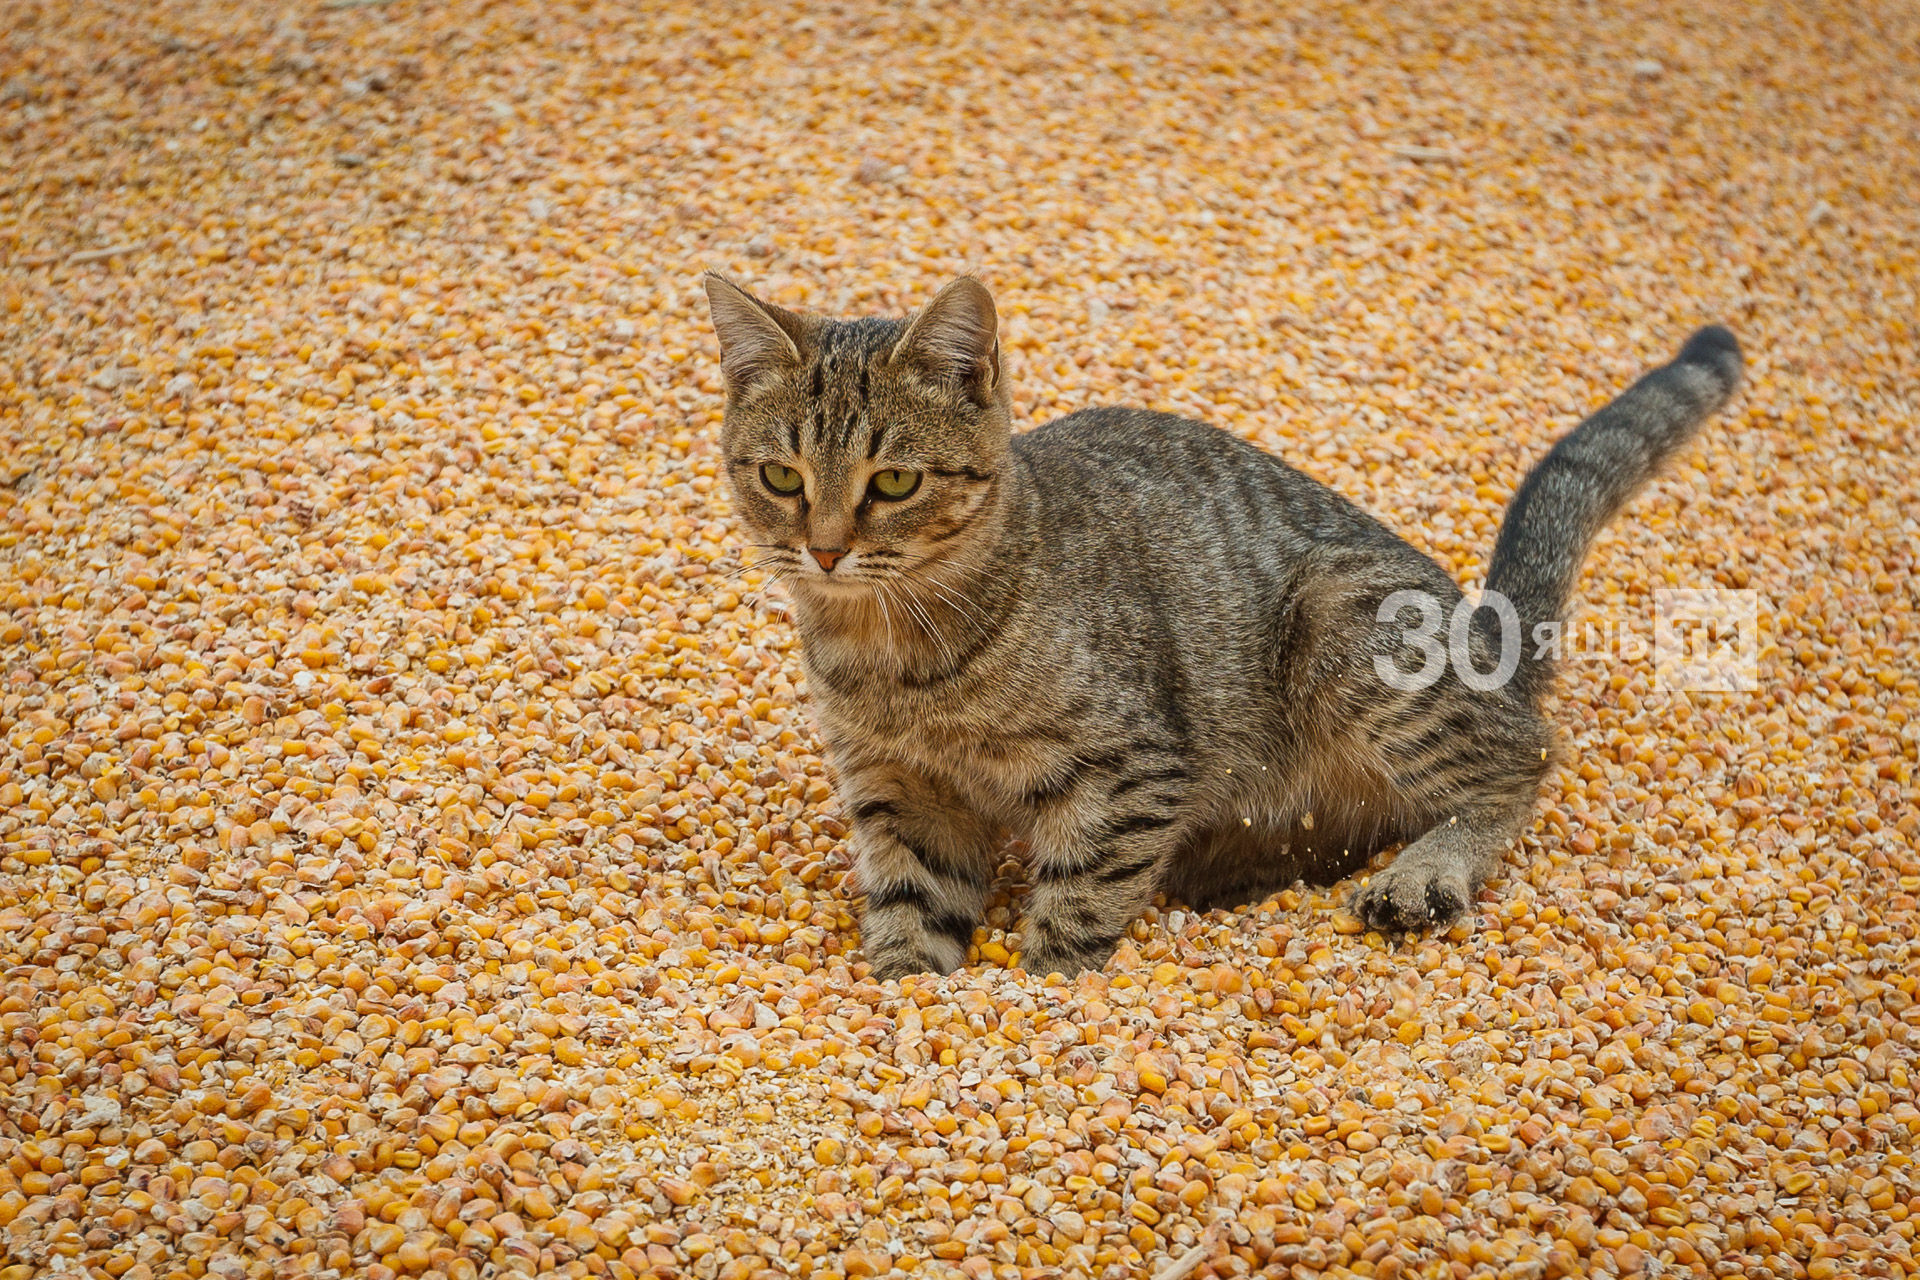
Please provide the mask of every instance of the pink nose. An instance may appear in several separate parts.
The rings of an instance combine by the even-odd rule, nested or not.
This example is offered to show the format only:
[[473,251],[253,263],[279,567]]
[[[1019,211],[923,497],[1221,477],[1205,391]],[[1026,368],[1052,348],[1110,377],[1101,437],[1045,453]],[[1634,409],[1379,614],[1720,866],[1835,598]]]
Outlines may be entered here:
[[809,548],[810,553],[824,571],[831,572],[836,564],[847,554],[847,549],[835,549]]

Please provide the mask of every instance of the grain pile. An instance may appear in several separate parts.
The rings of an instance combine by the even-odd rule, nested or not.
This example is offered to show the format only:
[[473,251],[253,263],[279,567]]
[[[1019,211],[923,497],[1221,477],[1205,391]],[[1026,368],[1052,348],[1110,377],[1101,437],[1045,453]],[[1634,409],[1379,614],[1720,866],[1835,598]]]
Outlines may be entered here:
[[[0,1276],[281,1276],[1075,1274],[1913,1276],[1919,1195],[1915,553],[1920,24],[1911,5],[1446,5],[1395,18],[1371,6],[849,6],[42,3],[15,2],[0,40],[0,970]],[[1553,710],[1570,743],[1520,858],[1467,925],[1410,945],[1363,934],[1333,892],[1293,891],[1237,914],[1151,911],[1105,975],[1049,986],[1012,968],[1015,857],[969,970],[884,988],[865,979],[847,884],[846,829],[808,727],[793,633],[738,547],[715,473],[720,384],[696,274],[712,265],[797,308],[900,312],[966,268],[999,291],[1019,409],[1035,422],[1086,402],[1141,401],[1232,427],[1355,496],[1472,582],[1525,462],[1702,320],[1728,321],[1752,354],[1750,385],[1686,461],[1604,539],[1581,587],[1585,619],[1645,636],[1657,586],[1757,590],[1764,644],[1756,693],[1662,693],[1626,642],[1570,666]]]

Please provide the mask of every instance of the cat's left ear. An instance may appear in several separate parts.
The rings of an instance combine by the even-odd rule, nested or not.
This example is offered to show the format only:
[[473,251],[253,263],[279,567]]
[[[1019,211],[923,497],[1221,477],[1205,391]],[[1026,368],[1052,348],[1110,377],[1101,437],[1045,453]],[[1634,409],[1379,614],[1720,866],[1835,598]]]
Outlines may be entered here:
[[991,293],[979,280],[964,276],[945,286],[911,322],[890,355],[890,364],[911,364],[935,382],[952,385],[985,404],[1002,379],[996,308]]

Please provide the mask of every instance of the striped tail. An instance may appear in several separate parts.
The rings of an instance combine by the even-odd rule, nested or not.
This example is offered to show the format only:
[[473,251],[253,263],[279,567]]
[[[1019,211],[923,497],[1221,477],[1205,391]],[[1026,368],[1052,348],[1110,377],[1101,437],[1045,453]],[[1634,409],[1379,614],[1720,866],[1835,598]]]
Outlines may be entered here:
[[[1734,336],[1721,326],[1698,329],[1672,362],[1649,373],[1559,441],[1525,479],[1509,505],[1499,533],[1487,579],[1487,591],[1500,593],[1513,603],[1528,637],[1537,623],[1561,621],[1592,539],[1698,430],[1706,418],[1724,403],[1741,380],[1742,356]],[[1527,643],[1512,685],[1529,701],[1538,701],[1552,680],[1552,662]]]

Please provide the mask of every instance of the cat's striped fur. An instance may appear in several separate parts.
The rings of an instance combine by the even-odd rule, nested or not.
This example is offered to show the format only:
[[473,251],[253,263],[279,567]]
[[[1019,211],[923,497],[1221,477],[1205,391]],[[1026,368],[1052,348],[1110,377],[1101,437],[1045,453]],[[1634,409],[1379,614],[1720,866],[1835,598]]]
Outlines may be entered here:
[[[880,977],[961,965],[1005,831],[1021,832],[1034,853],[1023,931],[1026,968],[1040,972],[1098,967],[1158,888],[1201,907],[1247,902],[1303,875],[1331,879],[1389,842],[1412,842],[1356,898],[1370,925],[1396,931],[1449,921],[1462,912],[1530,815],[1552,737],[1536,705],[1552,674],[1532,649],[1505,687],[1475,692],[1450,667],[1427,689],[1401,693],[1379,674],[1375,655],[1417,670],[1398,619],[1380,620],[1381,603],[1398,589],[1424,591],[1450,612],[1462,593],[1442,569],[1341,496],[1227,432],[1169,415],[1126,409],[1086,410],[1014,437],[991,297],[976,280],[957,280],[913,319],[837,322],[785,312],[712,275],[707,283],[729,391],[723,442],[736,509],[792,593],[814,708],[852,818],[865,950]],[[1525,628],[1560,617],[1591,536],[1733,390],[1741,363],[1732,335],[1712,327],[1558,444],[1515,495],[1488,579],[1514,601]],[[1493,669],[1499,646],[1492,613],[1480,612],[1470,638],[1479,671]],[[879,471],[918,472],[920,485],[907,500],[882,500],[869,481]],[[771,489],[766,465],[799,472],[805,490],[787,497]]]

